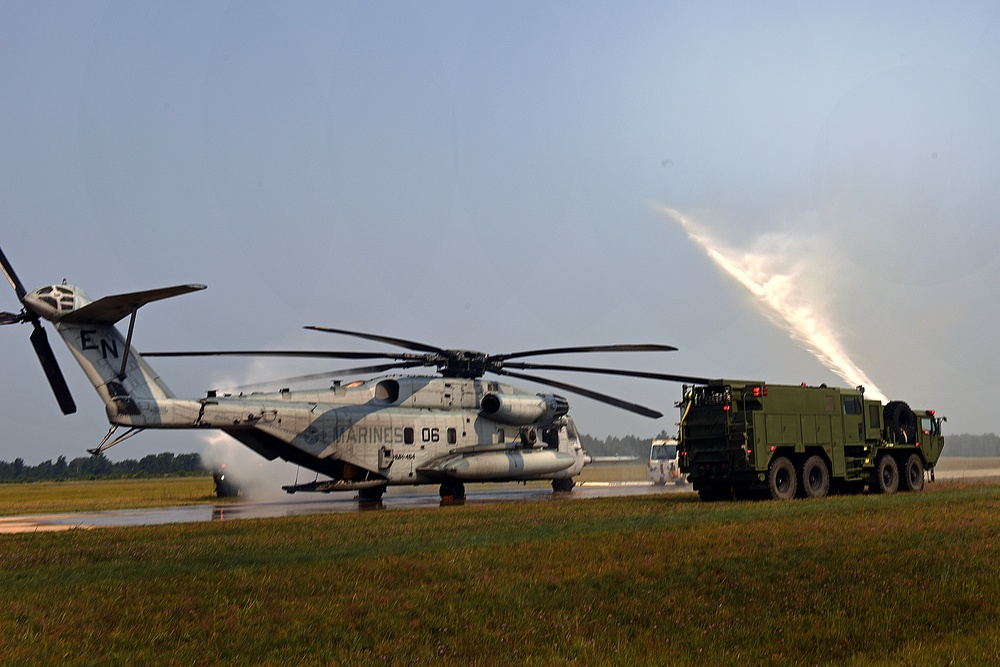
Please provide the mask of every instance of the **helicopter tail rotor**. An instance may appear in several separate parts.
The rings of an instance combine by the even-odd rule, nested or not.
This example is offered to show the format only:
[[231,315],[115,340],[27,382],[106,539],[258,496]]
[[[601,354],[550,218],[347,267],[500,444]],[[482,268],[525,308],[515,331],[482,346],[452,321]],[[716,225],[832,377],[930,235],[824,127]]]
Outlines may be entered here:
[[0,313],[0,325],[31,322],[33,329],[30,340],[62,412],[67,415],[76,412],[76,406],[41,323],[40,317],[27,306],[25,299],[27,292],[6,256],[0,251],[0,264],[4,273],[22,305],[22,311],[18,313]]

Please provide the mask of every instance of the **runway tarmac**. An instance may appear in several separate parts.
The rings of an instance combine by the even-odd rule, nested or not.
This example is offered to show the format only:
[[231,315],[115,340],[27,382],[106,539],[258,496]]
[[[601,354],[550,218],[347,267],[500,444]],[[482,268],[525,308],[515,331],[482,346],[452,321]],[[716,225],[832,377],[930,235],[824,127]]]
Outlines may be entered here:
[[[268,500],[240,499],[234,502],[176,507],[84,513],[72,513],[0,517],[0,533],[42,532],[103,527],[152,525],[330,513],[437,507],[443,505],[434,488],[429,486],[420,489],[401,487],[390,489],[379,503],[359,504],[355,494],[349,492],[325,494],[301,493]],[[472,505],[505,502],[569,502],[580,499],[686,492],[692,492],[690,485],[655,486],[645,482],[585,482],[577,485],[572,492],[555,494],[547,485],[467,485],[467,499],[462,504]],[[937,471],[935,478],[940,481],[980,481],[1000,478],[1000,469],[952,469]]]
[[[355,494],[348,492],[324,494],[301,493],[274,500],[257,501],[250,498],[227,503],[86,513],[73,513],[4,517],[0,517],[0,533],[38,532],[120,526],[133,526],[275,517],[340,512],[375,511],[386,509],[401,509],[443,506],[443,502],[430,487],[420,490],[407,487],[390,489],[379,503],[359,504]],[[590,482],[577,485],[571,493],[553,493],[550,487],[531,487],[512,485],[466,485],[467,497],[463,504],[470,505],[504,502],[569,502],[579,499],[671,493],[691,491],[690,485],[654,486],[646,482],[629,482],[607,483]]]

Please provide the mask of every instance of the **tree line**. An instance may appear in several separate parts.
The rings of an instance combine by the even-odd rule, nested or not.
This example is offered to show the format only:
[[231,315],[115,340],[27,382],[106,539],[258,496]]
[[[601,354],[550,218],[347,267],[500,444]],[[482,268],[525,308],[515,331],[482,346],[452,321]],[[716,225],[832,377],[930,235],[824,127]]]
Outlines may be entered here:
[[12,462],[0,461],[0,483],[18,482],[140,478],[171,476],[189,476],[207,474],[199,453],[176,454],[168,453],[148,455],[139,460],[127,459],[116,462],[110,460],[104,455],[79,457],[69,461],[63,456],[34,465],[26,465],[21,457]]
[[[652,437],[625,436],[621,437],[610,436],[603,439],[581,433],[581,441],[589,454],[596,456],[633,456],[645,460],[649,454]],[[963,434],[946,434],[943,455],[961,457],[1000,457],[1000,436],[990,433],[985,435]],[[674,436],[662,431],[654,438],[670,438]]]
[[941,455],[948,456],[975,457],[995,457],[1000,456],[1000,437],[993,433],[981,435],[965,434],[952,435],[945,433],[945,444]]
[[595,456],[633,456],[643,461],[648,460],[650,452],[651,442],[654,438],[663,439],[675,437],[663,430],[658,435],[645,437],[630,435],[621,437],[611,436],[602,439],[586,434],[580,434],[580,440],[588,454]]

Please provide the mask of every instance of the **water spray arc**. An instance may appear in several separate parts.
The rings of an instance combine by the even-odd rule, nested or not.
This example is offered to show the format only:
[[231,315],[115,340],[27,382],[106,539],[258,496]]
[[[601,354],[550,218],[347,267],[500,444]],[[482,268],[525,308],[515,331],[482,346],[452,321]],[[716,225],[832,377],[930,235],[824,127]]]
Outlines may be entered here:
[[864,385],[868,397],[885,402],[886,398],[866,374],[853,362],[836,335],[833,325],[817,310],[803,287],[807,282],[802,263],[793,259],[793,249],[786,239],[775,237],[770,251],[742,252],[730,249],[719,243],[691,219],[672,208],[657,204],[657,210],[667,218],[679,224],[693,241],[721,268],[750,292],[765,315],[788,333],[794,341],[851,386]]

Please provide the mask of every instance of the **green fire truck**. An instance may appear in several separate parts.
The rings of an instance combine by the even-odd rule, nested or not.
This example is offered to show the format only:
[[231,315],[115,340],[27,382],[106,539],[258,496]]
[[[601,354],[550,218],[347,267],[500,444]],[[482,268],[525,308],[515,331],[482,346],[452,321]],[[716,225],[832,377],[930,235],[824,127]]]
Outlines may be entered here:
[[853,389],[822,386],[771,385],[761,382],[714,380],[702,385],[684,386],[682,400],[676,404],[682,414],[679,429],[679,467],[703,500],[770,497],[777,499],[824,496],[831,492],[856,493],[866,490],[882,493],[922,490],[927,472],[933,481],[933,470],[944,446],[940,419],[930,410],[913,410],[903,401],[892,401],[886,404],[865,397],[863,386]]

